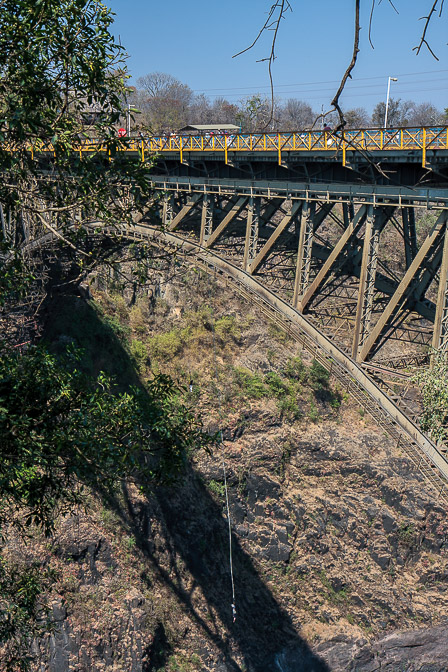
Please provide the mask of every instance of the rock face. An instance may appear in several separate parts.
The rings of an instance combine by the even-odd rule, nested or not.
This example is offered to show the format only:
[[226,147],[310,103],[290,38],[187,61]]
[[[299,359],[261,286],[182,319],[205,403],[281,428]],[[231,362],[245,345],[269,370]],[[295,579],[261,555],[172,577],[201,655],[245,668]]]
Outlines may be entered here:
[[[219,328],[218,374],[222,398],[221,411],[217,402],[211,327],[201,323],[208,289],[199,284],[192,293],[190,277],[159,290],[160,301],[133,312],[128,325],[134,335],[170,333],[170,356],[157,362],[160,369],[194,380],[194,396],[185,400],[200,411],[211,431],[221,425],[225,442],[211,454],[195,453],[177,486],[158,489],[146,495],[131,484],[116,492],[92,495],[88,513],[62,520],[51,544],[36,532],[33,543],[19,551],[25,559],[38,558],[58,571],[52,602],[54,632],[33,644],[34,670],[54,672],[82,671],[167,672],[213,671],[218,672],[448,672],[448,523],[444,511],[405,456],[340,390],[337,404],[304,381],[292,418],[275,396],[258,395],[260,379],[271,372],[283,372],[290,357],[298,355],[296,345],[249,313],[246,306],[220,288],[212,309]],[[233,598],[229,562],[229,536],[222,462],[226,467],[232,535],[232,557],[235,594]],[[247,370],[258,375],[248,393]],[[103,308],[112,312],[110,297],[104,298]],[[229,314],[235,322],[218,321]],[[185,334],[179,346],[175,335]]]
[[[351,672],[444,672],[448,669],[447,648],[447,641],[448,629],[447,626],[393,633],[371,643],[359,641],[331,640],[317,647],[316,651],[321,654],[328,664],[331,670],[338,672],[346,671]],[[288,653],[283,654],[286,666],[282,670],[294,670],[294,663],[290,664],[288,660]]]

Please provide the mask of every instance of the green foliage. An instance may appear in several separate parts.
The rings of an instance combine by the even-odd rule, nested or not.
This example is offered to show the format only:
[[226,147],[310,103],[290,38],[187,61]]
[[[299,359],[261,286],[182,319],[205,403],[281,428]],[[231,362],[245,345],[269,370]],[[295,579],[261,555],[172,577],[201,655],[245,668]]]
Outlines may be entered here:
[[146,344],[139,340],[135,339],[131,340],[129,348],[130,353],[136,364],[140,371],[144,368],[148,361],[149,353]]
[[444,353],[433,353],[433,363],[432,368],[423,369],[416,374],[413,380],[420,385],[422,393],[423,411],[420,417],[420,424],[423,430],[427,432],[434,441],[446,441],[448,435],[447,431],[448,423],[448,389],[447,385],[448,373],[448,362]]
[[335,589],[328,578],[324,570],[322,570],[319,575],[319,577],[325,589],[325,597],[329,602],[338,606],[345,607],[350,598],[349,595],[349,588],[345,586],[338,590]]
[[320,420],[320,416],[317,408],[314,402],[312,400],[310,403],[310,408],[308,414],[309,419],[313,422],[316,423]]
[[282,379],[278,373],[274,372],[270,372],[265,375],[265,382],[269,391],[271,395],[279,399],[285,397],[289,392],[289,388],[286,382]]
[[288,395],[280,398],[277,405],[278,408],[283,417],[290,421],[300,420],[303,415],[302,411],[301,411],[297,402],[297,398],[292,395]]
[[215,322],[214,329],[217,336],[221,341],[226,342],[229,338],[237,342],[241,339],[241,330],[237,322],[235,316],[228,315],[222,317]]
[[402,524],[398,530],[398,539],[401,544],[405,546],[411,547],[415,540],[415,529],[414,525],[410,524]]
[[181,331],[177,329],[174,329],[168,332],[155,335],[149,339],[148,344],[149,351],[151,356],[158,359],[170,360],[180,353],[183,347],[183,340]]
[[284,374],[289,378],[298,381],[303,384],[307,383],[308,379],[308,372],[307,368],[300,357],[291,357],[288,361],[284,370]]
[[208,486],[209,490],[219,497],[224,499],[225,495],[225,488],[224,483],[220,482],[217,481],[212,479],[209,483]]
[[[148,181],[149,165],[120,153],[127,141],[117,137],[116,128],[123,116],[126,90],[125,52],[112,33],[113,13],[99,0],[5,0],[0,15],[0,171],[3,175],[0,185],[0,200],[6,214],[6,237],[0,230],[0,245],[3,251],[0,278],[0,294],[3,302],[12,301],[25,292],[33,280],[28,258],[21,250],[22,237],[14,229],[20,226],[18,214],[22,212],[32,239],[47,233],[49,228],[57,226],[61,234],[77,248],[88,248],[78,261],[83,267],[95,258],[83,227],[72,227],[75,215],[78,221],[99,221],[114,225],[119,221],[129,221],[133,211],[142,210],[150,188]],[[79,155],[79,142],[93,138],[98,141],[97,148]],[[43,153],[42,148],[51,145],[51,151]]]
[[1,669],[7,672],[25,672],[30,669],[31,657],[25,653],[29,648],[31,639],[45,633],[50,625],[48,610],[42,595],[51,585],[55,578],[55,573],[36,564],[28,566],[20,566],[7,560],[0,556],[0,648],[2,652],[2,662]]
[[262,378],[259,374],[250,372],[249,370],[243,367],[235,367],[234,372],[234,380],[242,395],[254,399],[259,399],[268,395],[268,390]]
[[70,350],[58,358],[43,347],[35,347],[22,355],[15,350],[4,350],[0,363],[0,488],[1,503],[0,523],[15,511],[21,514],[24,526],[34,523],[43,527],[47,533],[52,530],[57,512],[69,510],[74,504],[82,500],[82,485],[110,487],[128,475],[139,475],[146,480],[172,481],[183,465],[186,453],[195,446],[206,446],[210,442],[191,413],[179,400],[179,390],[168,376],[160,375],[151,380],[145,391],[135,389],[117,394],[112,380],[101,372],[95,380],[80,371],[80,352]]
[[312,388],[316,391],[327,389],[329,384],[329,373],[325,367],[320,364],[317,360],[313,360],[309,372],[309,381]]

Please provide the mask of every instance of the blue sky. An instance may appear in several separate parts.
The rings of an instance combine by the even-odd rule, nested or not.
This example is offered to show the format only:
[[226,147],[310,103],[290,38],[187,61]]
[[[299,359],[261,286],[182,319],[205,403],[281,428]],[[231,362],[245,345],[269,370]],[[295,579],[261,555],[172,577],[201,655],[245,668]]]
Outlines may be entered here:
[[[224,96],[234,103],[254,93],[269,94],[269,85],[266,64],[255,62],[268,54],[270,34],[254,50],[234,59],[232,55],[250,44],[264,21],[272,0],[103,0],[116,14],[114,31],[129,53],[128,65],[133,83],[140,76],[153,71],[168,72],[188,85],[197,93],[205,93],[208,97]],[[431,46],[440,60],[436,61],[424,47],[418,57],[411,49],[418,44],[424,21],[418,19],[433,5],[433,0],[394,0],[398,15],[387,0],[376,0],[372,34],[374,50],[368,42],[368,28],[371,0],[362,0],[361,35],[361,49],[353,78],[348,84],[341,100],[345,108],[364,107],[370,112],[376,103],[385,99],[388,75],[398,77],[398,82],[392,83],[391,96],[402,100],[429,101],[441,109],[448,107],[448,5],[441,18],[434,17],[428,33]],[[354,24],[353,15],[355,0],[290,0],[293,10],[282,23],[278,39],[277,58],[274,64],[276,94],[280,99],[297,98],[308,102],[317,110],[324,104],[326,110],[351,57]]]

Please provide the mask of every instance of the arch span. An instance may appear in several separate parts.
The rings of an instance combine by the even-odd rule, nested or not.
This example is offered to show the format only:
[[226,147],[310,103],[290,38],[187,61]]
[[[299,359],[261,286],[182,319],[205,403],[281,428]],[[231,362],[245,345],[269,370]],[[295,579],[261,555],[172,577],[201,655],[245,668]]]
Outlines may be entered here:
[[437,497],[448,503],[448,461],[441,447],[437,445],[422,432],[418,426],[372,378],[362,367],[324,334],[301,313],[247,272],[243,271],[230,261],[222,258],[214,250],[206,249],[195,241],[141,222],[131,227],[117,227],[125,238],[143,240],[160,247],[170,247],[210,274],[217,274],[227,280],[239,294],[258,306],[260,310],[280,326],[306,349],[338,379],[362,407],[399,443],[401,448],[432,487]]

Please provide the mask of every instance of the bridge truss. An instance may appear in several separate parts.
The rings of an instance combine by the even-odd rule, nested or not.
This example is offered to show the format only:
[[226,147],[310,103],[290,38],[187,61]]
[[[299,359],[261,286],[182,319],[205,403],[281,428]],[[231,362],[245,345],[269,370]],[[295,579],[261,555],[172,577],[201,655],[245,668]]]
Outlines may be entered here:
[[303,187],[291,184],[212,180],[161,176],[152,178],[156,196],[146,218],[125,235],[153,240],[194,258],[194,263],[224,275],[235,283],[236,288],[279,324],[337,376],[355,398],[396,440],[440,496],[448,498],[448,466],[446,446],[433,444],[418,428],[419,398],[411,380],[414,366],[429,363],[431,349],[446,350],[448,345],[448,195],[445,191],[400,190],[394,195],[385,188],[372,189],[363,193],[344,185]]
[[[160,196],[157,207],[160,221],[168,232],[175,232],[197,242],[205,249],[213,249],[274,290],[301,313],[306,314],[335,340],[355,361],[401,369],[428,356],[429,349],[446,349],[448,341],[448,235],[448,196],[384,193],[356,194],[316,187],[302,191],[289,185],[281,189],[277,184],[253,187],[253,183],[203,184],[196,180],[181,181],[177,178],[161,178],[153,183]],[[432,224],[424,238],[422,226]]]

